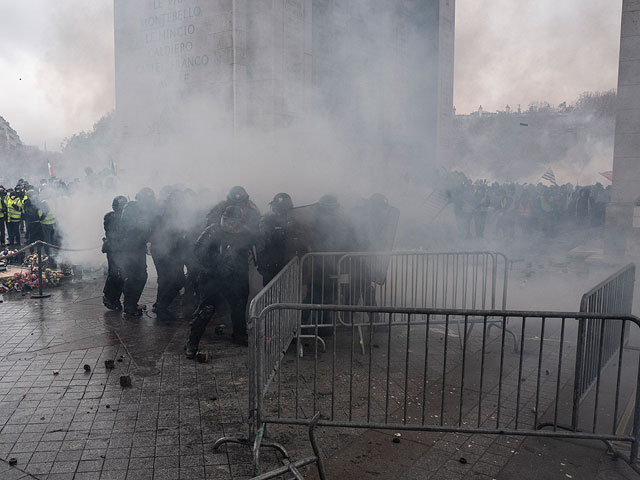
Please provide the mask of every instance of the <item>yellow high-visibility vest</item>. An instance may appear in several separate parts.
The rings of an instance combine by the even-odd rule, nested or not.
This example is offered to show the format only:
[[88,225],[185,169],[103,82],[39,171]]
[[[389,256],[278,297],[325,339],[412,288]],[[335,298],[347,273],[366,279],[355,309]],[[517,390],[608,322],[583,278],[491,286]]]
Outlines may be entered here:
[[[46,215],[45,218],[41,219],[40,222],[43,225],[51,225],[56,223],[56,219],[55,216],[52,211],[47,200],[43,200],[42,203],[48,207],[49,207]],[[42,217],[43,213],[43,211],[38,209],[38,213],[39,217]]]
[[22,199],[18,198],[14,198],[8,197],[7,200],[7,210],[8,218],[9,222],[21,222],[22,212],[23,206]]

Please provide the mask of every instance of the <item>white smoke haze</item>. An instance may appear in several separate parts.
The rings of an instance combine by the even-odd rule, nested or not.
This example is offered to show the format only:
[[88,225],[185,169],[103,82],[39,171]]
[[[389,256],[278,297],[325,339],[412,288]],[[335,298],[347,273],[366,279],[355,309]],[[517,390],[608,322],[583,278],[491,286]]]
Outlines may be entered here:
[[[324,193],[336,194],[345,210],[377,191],[385,194],[403,213],[397,246],[442,249],[479,247],[460,240],[450,206],[434,224],[424,210],[424,200],[434,188],[442,188],[437,172],[443,170],[427,152],[433,148],[421,113],[437,108],[425,103],[415,108],[419,96],[406,94],[424,88],[425,63],[413,46],[421,44],[418,34],[409,30],[401,36],[410,47],[399,56],[394,3],[363,3],[364,18],[334,42],[332,54],[338,67],[332,80],[334,98],[326,98],[327,90],[294,85],[307,100],[305,110],[289,126],[272,129],[240,127],[234,135],[229,118],[228,87],[212,83],[199,92],[166,78],[157,97],[158,78],[146,71],[131,70],[129,81],[138,86],[137,95],[149,96],[148,107],[123,116],[127,106],[120,104],[109,132],[80,156],[65,161],[56,172],[65,179],[83,178],[85,165],[99,172],[116,162],[119,170],[115,189],[88,188],[57,208],[65,246],[73,248],[99,245],[102,234],[102,214],[109,210],[113,196],[121,194],[133,199],[137,190],[148,185],[158,194],[162,186],[179,184],[192,190],[209,189],[211,205],[224,198],[231,185],[243,185],[264,214],[275,192],[290,192],[296,205],[313,204]],[[459,27],[456,52],[456,92],[473,92],[469,105],[504,106],[499,98],[522,98],[522,92],[531,92],[547,101],[574,99],[576,84],[560,74],[588,70],[591,61],[600,62],[611,54],[610,49],[594,50],[589,55],[560,51],[560,45],[589,27],[594,37],[611,29],[595,27],[604,7],[590,0],[571,23],[560,21],[572,15],[567,6],[525,7],[533,20],[521,38],[503,39],[499,30],[477,21],[484,7],[457,1]],[[66,110],[65,121],[77,121],[79,131],[110,109],[113,99],[112,63],[104,61],[113,38],[112,31],[98,46],[95,63],[88,53],[97,46],[88,40],[102,15],[110,15],[111,4],[95,3],[85,12],[74,11],[69,0],[52,13],[59,28],[60,45],[69,43],[69,37],[78,38],[79,53],[70,48],[51,55],[51,64],[41,72],[42,81],[60,86],[60,95],[51,99]],[[554,170],[560,182],[592,183],[592,169],[603,171],[611,152],[609,143],[593,138],[569,150],[563,158],[555,159]],[[470,177],[494,180],[536,182],[543,170],[531,162],[483,163],[471,158],[456,158],[453,165],[461,167]],[[510,35],[522,22],[522,13],[511,3],[500,2],[505,14],[493,22],[513,23]],[[551,46],[530,45],[526,53],[523,48],[538,28],[547,33]],[[64,72],[83,63],[88,68],[78,73],[77,82],[67,82]],[[491,136],[482,136],[475,147],[499,148]],[[507,57],[512,59],[487,75],[486,68]],[[503,242],[485,240],[483,246],[501,249]],[[609,76],[600,82],[609,89],[615,82]],[[136,123],[152,126],[143,132],[134,128]],[[87,23],[76,21],[87,13]],[[79,91],[87,92],[86,96],[70,95]],[[498,40],[504,48],[495,49]]]
[[[141,187],[152,187],[157,195],[163,186],[177,184],[195,191],[211,190],[210,206],[224,198],[232,185],[243,185],[264,214],[268,209],[268,203],[277,192],[290,193],[296,206],[314,203],[325,193],[336,194],[345,211],[377,191],[386,194],[392,204],[402,207],[419,205],[436,167],[435,158],[428,153],[435,148],[426,130],[424,114],[437,108],[415,95],[424,89],[424,56],[433,53],[415,48],[423,34],[406,27],[404,35],[407,45],[403,57],[398,57],[398,49],[395,6],[391,4],[373,9],[364,1],[361,6],[364,16],[355,24],[358,28],[347,29],[341,41],[331,53],[336,66],[345,67],[328,80],[341,88],[339,92],[311,87],[305,83],[289,85],[291,91],[308,99],[305,110],[293,118],[290,125],[272,129],[245,127],[232,131],[226,93],[190,89],[170,77],[159,80],[152,73],[134,70],[129,79],[138,89],[134,93],[146,98],[146,109],[134,110],[123,104],[115,112],[112,126],[100,141],[89,142],[84,154],[68,158],[59,174],[69,180],[84,177],[84,166],[91,166],[96,173],[117,162],[118,172],[115,189],[95,189],[85,184],[71,198],[56,205],[65,247],[74,248],[97,245],[102,235],[102,214],[109,210],[113,196],[122,194],[132,199]],[[412,105],[418,101],[422,102],[419,109]]]

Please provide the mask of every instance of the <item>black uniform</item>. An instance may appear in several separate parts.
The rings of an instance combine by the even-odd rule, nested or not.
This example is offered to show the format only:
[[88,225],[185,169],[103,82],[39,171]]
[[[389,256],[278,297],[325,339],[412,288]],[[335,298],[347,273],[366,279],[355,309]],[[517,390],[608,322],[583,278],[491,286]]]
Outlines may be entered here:
[[290,247],[295,244],[292,233],[293,229],[293,220],[288,213],[294,208],[291,196],[283,192],[275,195],[273,200],[270,204],[272,212],[265,215],[261,218],[259,230],[260,234],[257,251],[257,267],[263,278],[263,285],[266,286],[286,265],[298,252]]
[[185,276],[184,272],[187,235],[187,226],[184,222],[185,216],[180,214],[184,204],[184,197],[181,192],[174,192],[166,199],[162,213],[154,220],[155,226],[151,240],[151,253],[158,276],[157,281],[158,285],[156,302],[153,307],[155,312],[167,309],[185,284]]
[[230,307],[233,327],[234,341],[239,342],[246,342],[246,323],[245,314],[247,301],[249,293],[248,270],[248,264],[249,256],[255,242],[254,237],[247,229],[240,226],[236,233],[225,231],[220,225],[210,225],[200,236],[195,247],[195,255],[200,265],[202,273],[199,281],[200,293],[200,303],[191,322],[191,331],[187,347],[187,355],[191,357],[195,354],[199,342],[211,317],[222,301],[226,300]]
[[6,191],[3,186],[0,186],[0,246],[5,246],[6,230],[7,213],[6,206]]
[[146,251],[146,244],[149,239],[151,218],[151,212],[143,208],[139,202],[133,201],[127,204],[123,211],[121,223],[122,269],[124,276],[124,284],[123,288],[124,298],[124,313],[139,316],[142,312],[138,305],[139,300],[147,280]]
[[249,199],[249,196],[243,187],[236,186],[231,189],[226,200],[219,203],[210,210],[207,216],[207,221],[208,225],[219,225],[223,214],[229,206],[239,207],[241,213],[241,219],[244,226],[248,231],[257,236],[259,232],[260,214],[259,210],[255,204]]
[[[331,195],[326,195],[321,198],[316,207],[316,211],[311,223],[311,240],[310,251],[315,252],[345,252],[354,251],[357,243],[357,238],[353,226],[344,216],[341,212],[336,198]],[[338,272],[335,271],[336,265],[332,262],[328,262],[321,268],[316,268],[311,271],[303,270],[303,278],[312,283],[302,303],[327,304],[335,304],[337,300],[334,296],[335,292],[332,283]],[[319,315],[321,323],[325,323],[329,315],[324,312]],[[309,317],[309,311],[304,311],[302,315],[303,324]]]
[[[33,202],[31,198],[27,198],[24,202],[23,220],[24,218],[26,225],[27,243],[32,243],[38,240],[44,241],[44,235],[37,206]],[[31,250],[33,253],[33,246]]]
[[[113,203],[114,210],[105,214],[103,224],[104,224],[105,236],[103,239],[102,252],[106,254],[108,268],[107,277],[103,291],[103,303],[107,308],[115,310],[121,310],[122,306],[120,300],[124,287],[123,259],[122,230],[122,210],[127,201],[124,197],[117,197]],[[116,201],[121,198],[121,202]]]
[[262,217],[260,224],[260,236],[259,247],[257,253],[257,266],[259,271],[263,278],[263,285],[267,285],[282,269],[291,258],[288,254],[287,249],[288,245],[287,241],[289,225],[287,214],[269,213]]

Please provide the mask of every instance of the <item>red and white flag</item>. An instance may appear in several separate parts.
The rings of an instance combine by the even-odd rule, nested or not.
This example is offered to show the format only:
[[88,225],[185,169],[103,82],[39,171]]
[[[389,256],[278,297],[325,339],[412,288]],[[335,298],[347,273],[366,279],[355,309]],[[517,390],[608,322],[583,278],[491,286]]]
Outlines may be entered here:
[[50,177],[55,177],[55,174],[53,170],[52,166],[50,162],[48,162],[48,168]]
[[601,175],[606,178],[610,181],[612,181],[612,171],[607,171],[603,172],[600,172],[600,176]]

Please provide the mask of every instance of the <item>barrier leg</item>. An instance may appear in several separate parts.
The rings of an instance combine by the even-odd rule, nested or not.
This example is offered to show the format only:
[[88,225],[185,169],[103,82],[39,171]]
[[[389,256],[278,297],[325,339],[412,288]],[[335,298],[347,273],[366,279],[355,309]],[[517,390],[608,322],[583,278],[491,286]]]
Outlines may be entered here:
[[38,265],[38,294],[31,295],[31,298],[46,298],[52,295],[43,293],[42,264],[42,243],[38,241],[36,244],[37,251]]

